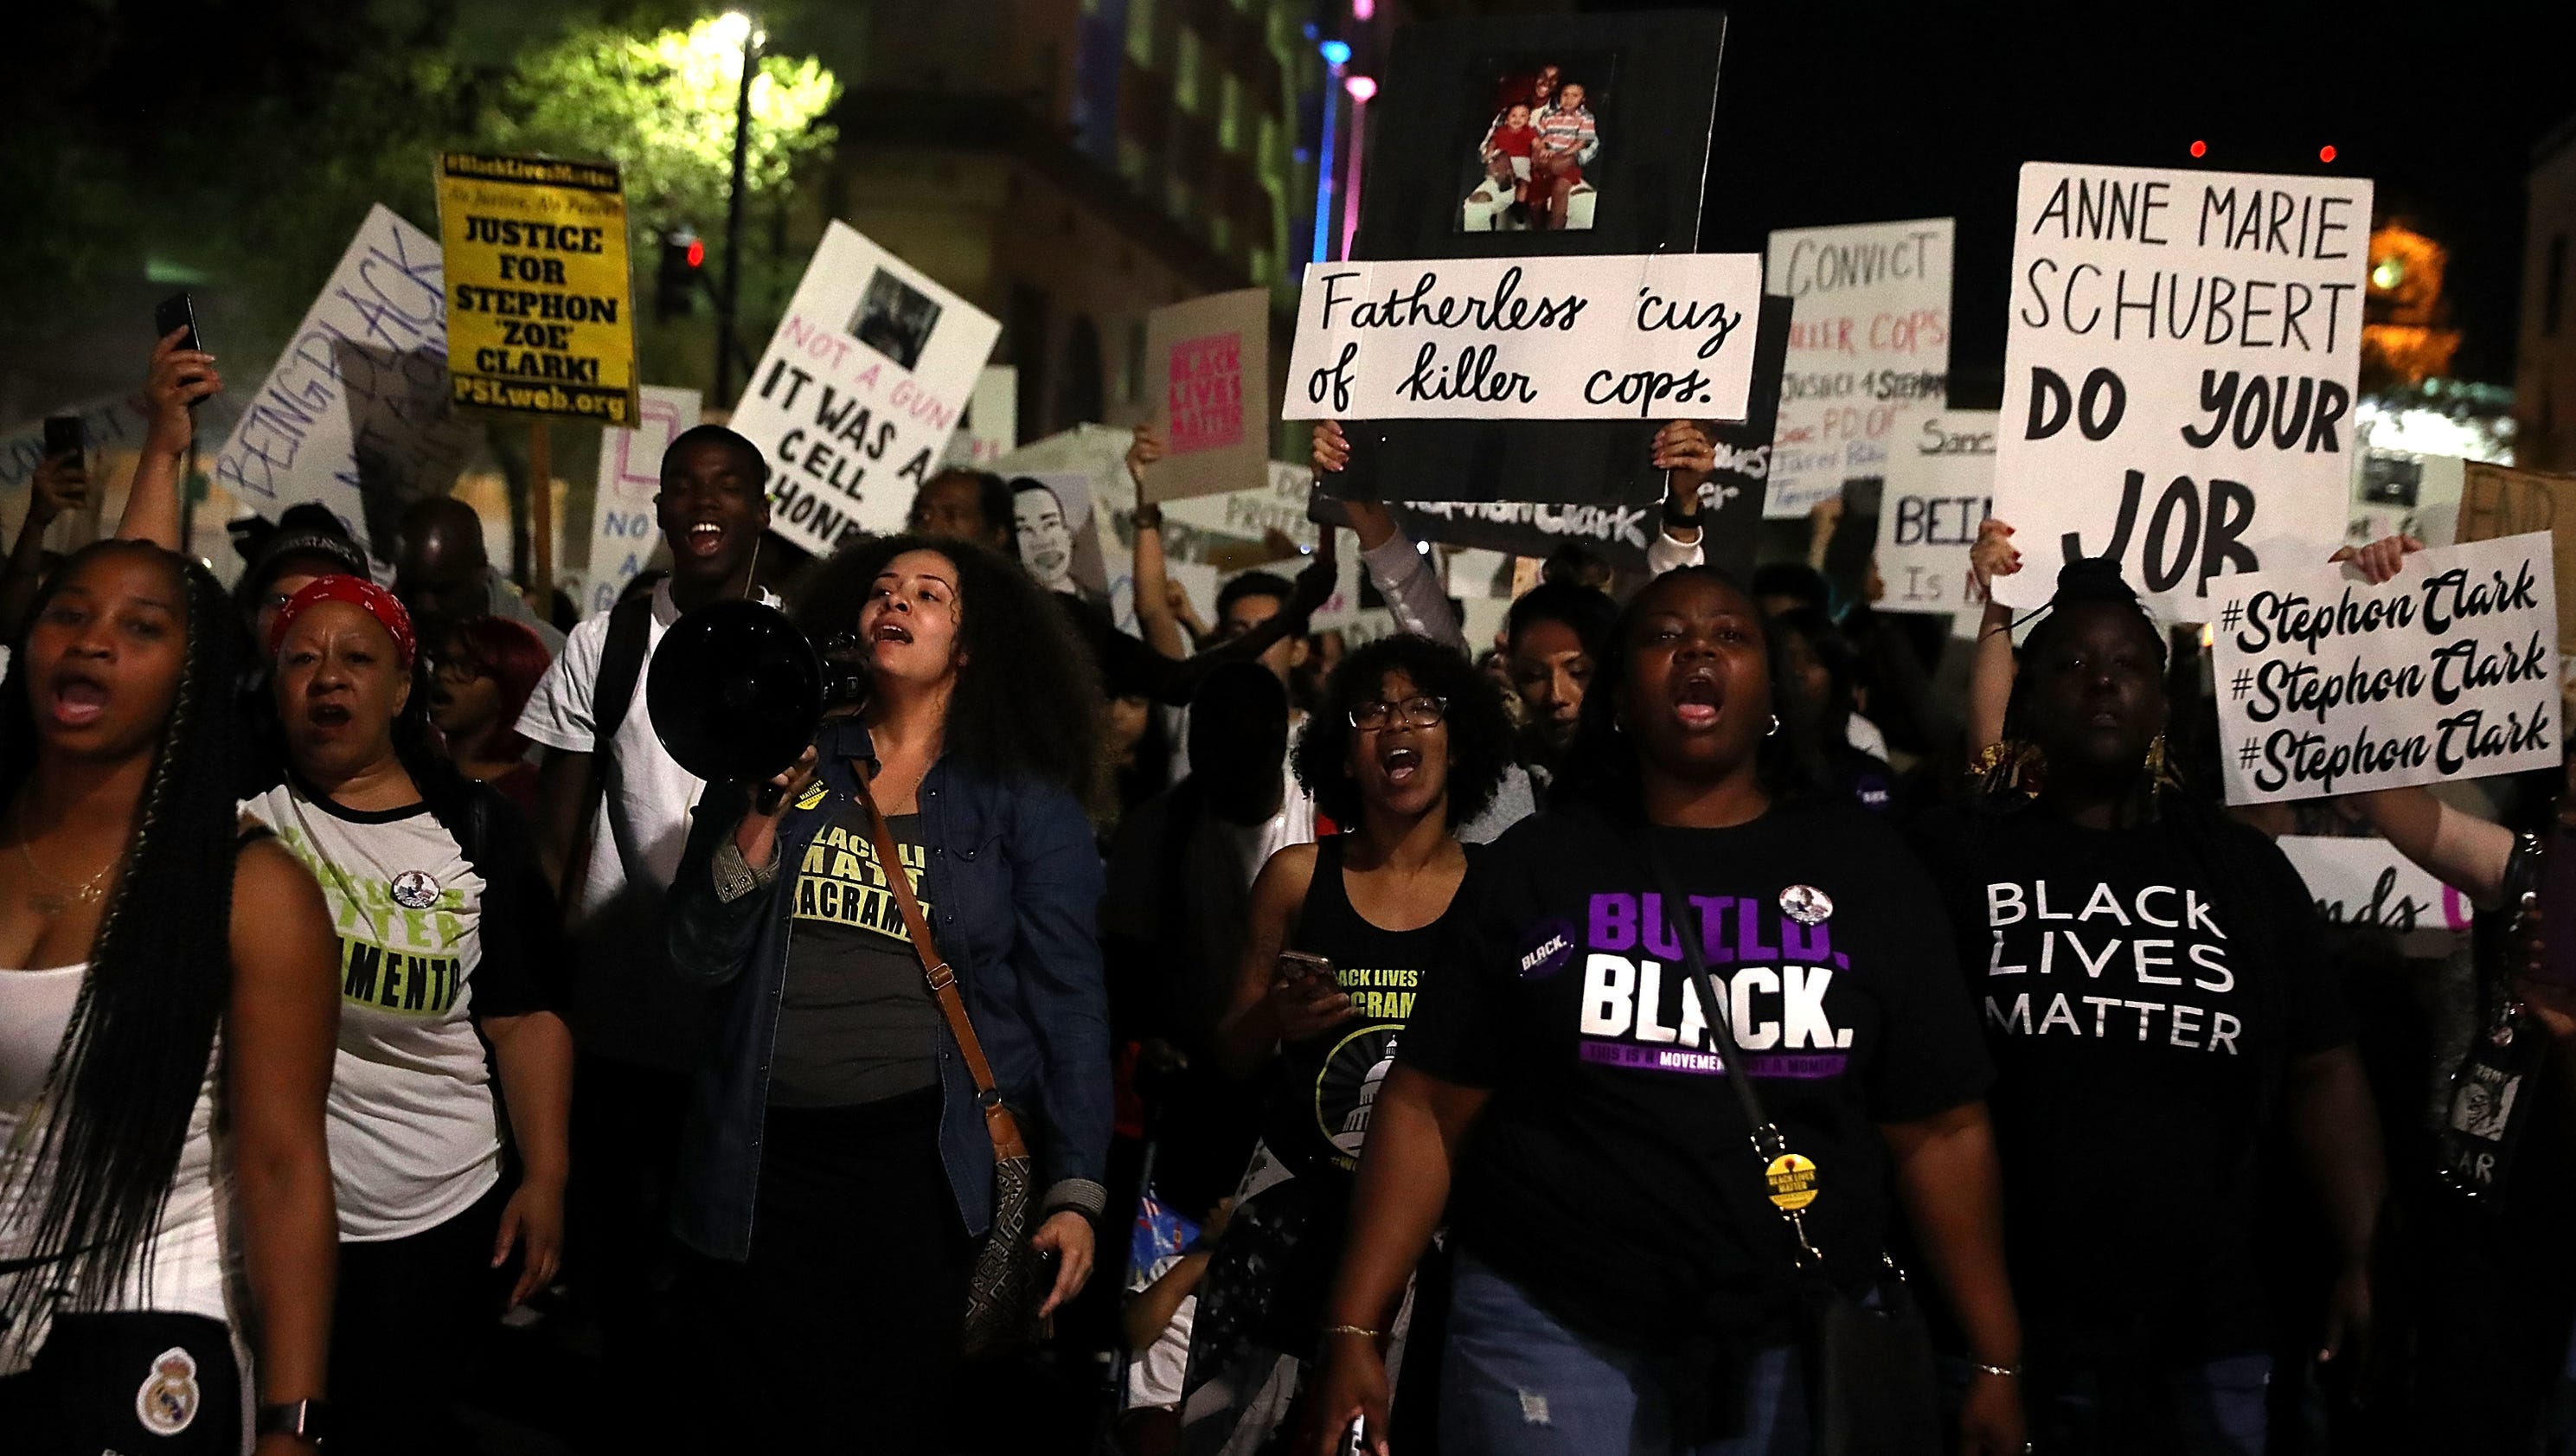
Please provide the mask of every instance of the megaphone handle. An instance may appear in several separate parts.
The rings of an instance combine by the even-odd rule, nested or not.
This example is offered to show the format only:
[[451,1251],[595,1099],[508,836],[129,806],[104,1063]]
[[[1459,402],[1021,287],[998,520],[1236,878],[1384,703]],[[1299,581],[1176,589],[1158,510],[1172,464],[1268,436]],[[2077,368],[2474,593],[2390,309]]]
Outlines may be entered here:
[[784,786],[774,783],[766,783],[759,789],[756,802],[758,814],[764,817],[772,816],[777,813],[785,792]]

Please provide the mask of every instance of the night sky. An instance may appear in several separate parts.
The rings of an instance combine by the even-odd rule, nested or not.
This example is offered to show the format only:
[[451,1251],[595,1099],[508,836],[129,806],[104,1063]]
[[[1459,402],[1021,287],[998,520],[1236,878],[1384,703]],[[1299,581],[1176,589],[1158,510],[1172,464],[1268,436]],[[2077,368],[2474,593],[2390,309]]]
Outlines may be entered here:
[[[2518,325],[2525,182],[2533,145],[2576,110],[2576,3],[2250,4],[1868,5],[1797,0],[1746,0],[1722,6],[1730,16],[1702,245],[1712,251],[1761,251],[1772,227],[1953,215],[1959,220],[1953,366],[1962,405],[1992,404],[1999,393],[2016,169],[2026,160],[2354,174],[2375,179],[2381,217],[2401,217],[2452,249],[2445,289],[2464,335],[2455,374],[2510,384]],[[2187,155],[2195,137],[2210,143],[2204,162]],[[2316,159],[2325,144],[2338,149],[2331,168]]]

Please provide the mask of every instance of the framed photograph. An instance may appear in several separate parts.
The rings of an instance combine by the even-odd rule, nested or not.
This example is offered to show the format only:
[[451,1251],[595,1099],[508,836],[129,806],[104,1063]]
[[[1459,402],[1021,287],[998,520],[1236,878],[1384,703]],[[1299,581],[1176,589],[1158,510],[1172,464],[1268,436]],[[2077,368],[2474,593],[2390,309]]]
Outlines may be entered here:
[[847,330],[863,344],[909,371],[914,369],[942,311],[939,303],[883,268],[873,272]]
[[[1625,255],[1697,251],[1726,18],[1718,11],[1668,11],[1620,15],[1488,16],[1410,26],[1398,31],[1382,86],[1369,107],[1359,220],[1350,255],[1357,260]],[[1660,498],[1663,477],[1646,463],[1659,421],[1438,420],[1371,421],[1351,428],[1352,467],[1329,481],[1332,492],[1381,490],[1406,499],[1634,504]]]

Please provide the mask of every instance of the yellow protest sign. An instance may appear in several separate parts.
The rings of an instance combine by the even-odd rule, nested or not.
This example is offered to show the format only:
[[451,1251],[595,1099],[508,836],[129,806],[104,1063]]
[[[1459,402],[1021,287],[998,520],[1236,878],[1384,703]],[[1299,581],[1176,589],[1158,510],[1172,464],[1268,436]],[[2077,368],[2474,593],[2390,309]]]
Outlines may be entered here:
[[531,417],[563,417],[631,428],[637,417],[629,258],[621,182],[614,164],[448,152],[441,157],[437,179],[448,309],[447,341],[452,404]]

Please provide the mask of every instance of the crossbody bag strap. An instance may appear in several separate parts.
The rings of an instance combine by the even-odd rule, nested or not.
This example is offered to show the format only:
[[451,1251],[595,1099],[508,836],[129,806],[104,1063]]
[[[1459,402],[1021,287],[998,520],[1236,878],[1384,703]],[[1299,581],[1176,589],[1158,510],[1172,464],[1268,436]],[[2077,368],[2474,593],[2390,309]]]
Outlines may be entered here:
[[1788,1148],[1786,1136],[1769,1117],[1745,1068],[1730,1026],[1731,996],[1707,965],[1698,937],[1689,933],[1677,908],[1684,903],[1659,854],[1645,850],[1646,863],[1661,893],[1663,917],[1700,989],[1708,1037],[1751,1130],[1749,1142],[1765,1181],[1764,1196],[1780,1214],[1795,1239],[1795,1257],[1801,1268],[1820,1264],[1822,1255],[1809,1239],[1800,1210],[1814,1197],[1815,1171],[1813,1164]]
[[989,1063],[972,1026],[952,967],[940,956],[930,924],[914,894],[889,825],[874,799],[864,764],[853,766],[857,800],[867,815],[871,840],[881,869],[891,887],[928,988],[968,1067],[999,1161],[1028,1156],[1027,1147],[1016,1121],[1003,1102]]

